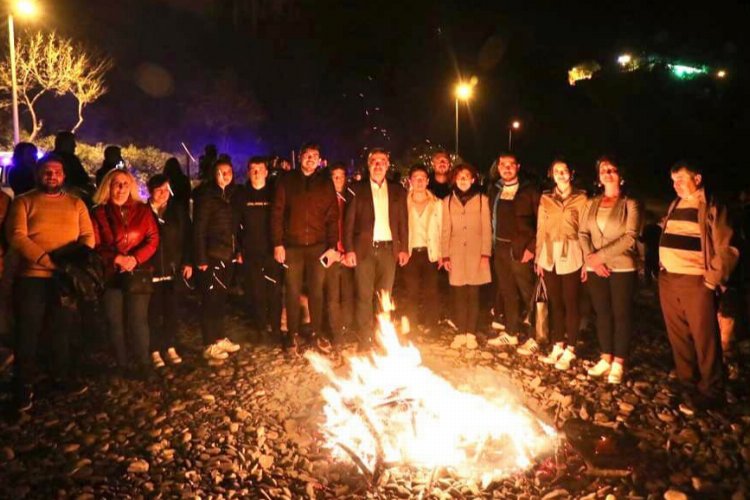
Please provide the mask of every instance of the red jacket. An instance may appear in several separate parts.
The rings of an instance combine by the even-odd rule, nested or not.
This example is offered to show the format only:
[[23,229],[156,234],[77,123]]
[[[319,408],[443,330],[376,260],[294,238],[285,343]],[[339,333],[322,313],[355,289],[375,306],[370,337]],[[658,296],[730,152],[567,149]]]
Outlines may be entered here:
[[105,260],[107,273],[112,273],[116,272],[114,260],[117,255],[127,255],[135,257],[139,266],[147,262],[155,253],[159,243],[159,236],[158,227],[151,209],[144,203],[128,200],[121,208],[111,202],[95,207],[92,214],[93,225],[96,239],[95,249]]

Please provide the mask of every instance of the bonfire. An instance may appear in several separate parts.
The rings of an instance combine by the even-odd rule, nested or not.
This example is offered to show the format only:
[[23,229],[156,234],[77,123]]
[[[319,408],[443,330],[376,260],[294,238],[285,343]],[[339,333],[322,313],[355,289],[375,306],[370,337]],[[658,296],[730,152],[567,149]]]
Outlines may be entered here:
[[558,440],[555,431],[536,417],[516,399],[510,391],[497,391],[497,396],[490,397],[459,390],[446,380],[423,365],[420,351],[410,342],[401,338],[390,318],[394,306],[387,295],[381,299],[383,312],[379,314],[374,349],[366,355],[345,357],[344,369],[336,370],[330,359],[313,352],[305,353],[314,369],[327,377],[329,383],[322,391],[325,417],[322,432],[334,458],[354,463],[375,484],[387,467],[420,467],[433,470],[449,469],[458,476],[480,481],[484,485],[533,466],[535,458],[552,450]]

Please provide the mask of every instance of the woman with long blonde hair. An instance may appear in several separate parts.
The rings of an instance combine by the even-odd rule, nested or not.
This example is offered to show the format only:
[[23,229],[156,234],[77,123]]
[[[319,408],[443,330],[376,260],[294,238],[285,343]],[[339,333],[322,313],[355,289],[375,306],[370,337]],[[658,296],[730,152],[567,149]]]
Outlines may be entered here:
[[118,369],[125,370],[129,367],[126,345],[126,325],[138,376],[145,377],[147,373],[149,350],[148,308],[152,283],[151,270],[147,263],[157,249],[159,242],[158,228],[152,210],[140,199],[136,178],[126,170],[116,169],[106,174],[94,196],[95,206],[92,213],[93,225],[96,238],[96,251],[104,258],[106,283],[104,305],[110,336],[114,347]]

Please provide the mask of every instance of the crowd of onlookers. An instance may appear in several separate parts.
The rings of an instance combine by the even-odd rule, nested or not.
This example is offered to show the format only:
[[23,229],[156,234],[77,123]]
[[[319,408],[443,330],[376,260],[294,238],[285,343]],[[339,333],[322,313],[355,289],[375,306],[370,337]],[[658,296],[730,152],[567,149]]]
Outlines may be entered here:
[[[208,146],[200,163],[200,182],[194,187],[175,157],[147,181],[148,199],[142,200],[138,183],[116,146],[106,147],[103,164],[92,180],[76,157],[73,134],[60,133],[54,150],[38,159],[34,144],[17,144],[8,178],[15,199],[0,192],[0,223],[5,228],[0,259],[0,313],[13,318],[13,392],[19,409],[30,409],[41,341],[48,338],[51,376],[61,390],[81,394],[87,386],[71,375],[72,339],[80,328],[106,331],[119,375],[145,377],[168,364],[181,364],[176,335],[180,328],[179,289],[197,290],[204,358],[211,364],[220,363],[241,347],[226,334],[225,319],[233,286],[243,288],[243,305],[255,329],[294,353],[302,342],[334,356],[345,341],[356,341],[361,350],[371,347],[378,298],[395,290],[398,309],[424,332],[436,331],[439,323],[469,337],[485,332],[482,311],[490,309],[488,345],[515,349],[518,355],[534,356],[562,371],[577,362],[578,333],[586,319],[593,316],[601,357],[586,372],[616,385],[626,378],[633,334],[634,302],[640,268],[646,263],[646,279],[657,279],[662,310],[674,357],[675,375],[696,407],[712,407],[722,404],[732,329],[716,319],[736,320],[740,309],[728,286],[738,263],[741,231],[734,230],[726,207],[704,188],[703,173],[697,163],[677,162],[669,172],[676,195],[660,224],[644,224],[644,205],[628,193],[628,174],[616,159],[604,156],[595,163],[596,189],[592,195],[574,185],[574,167],[562,159],[553,160],[547,172],[547,191],[523,175],[518,157],[511,152],[499,154],[485,181],[471,164],[453,165],[447,151],[434,152],[429,165],[413,165],[400,183],[394,180],[387,150],[369,149],[365,178],[354,180],[343,162],[324,165],[318,145],[306,143],[299,152],[299,168],[255,156],[247,162],[244,182],[236,182],[233,161]],[[538,283],[542,282],[551,312],[549,338],[540,338],[527,324]],[[496,291],[485,308],[482,286],[491,283]]]

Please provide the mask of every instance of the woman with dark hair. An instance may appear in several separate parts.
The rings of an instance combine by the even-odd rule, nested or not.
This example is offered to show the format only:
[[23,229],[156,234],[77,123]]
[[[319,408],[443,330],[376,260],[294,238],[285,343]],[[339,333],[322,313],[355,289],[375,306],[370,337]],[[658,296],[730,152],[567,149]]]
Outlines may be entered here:
[[27,142],[19,142],[14,148],[12,159],[12,167],[8,175],[8,182],[12,189],[14,196],[18,196],[35,188],[36,184],[35,172],[36,168],[38,150],[34,144]]
[[104,151],[104,158],[101,167],[95,172],[96,183],[98,187],[100,185],[105,175],[110,171],[116,168],[125,168],[125,163],[121,154],[121,147],[114,145],[108,145]]
[[575,357],[575,348],[580,321],[579,298],[583,265],[583,254],[578,240],[579,216],[587,201],[587,193],[572,186],[573,172],[564,160],[554,160],[548,171],[548,177],[554,181],[556,187],[542,193],[538,210],[535,261],[535,270],[540,279],[544,280],[548,293],[551,312],[551,339],[554,345],[550,355],[539,357],[542,362],[553,365],[560,370],[567,370]]
[[596,329],[602,355],[598,363],[587,371],[590,377],[608,376],[608,383],[619,384],[623,378],[625,361],[629,353],[633,314],[633,298],[637,283],[637,257],[636,242],[640,231],[642,219],[642,208],[639,202],[623,193],[624,179],[622,169],[611,158],[603,157],[596,162],[597,183],[602,192],[586,203],[580,218],[579,238],[584,258],[583,281],[587,281],[592,303],[596,316]]
[[149,203],[159,227],[159,246],[149,263],[154,269],[153,284],[154,289],[149,306],[149,324],[151,335],[151,355],[154,366],[159,369],[165,366],[162,353],[172,365],[183,362],[177,351],[175,339],[178,328],[178,306],[175,282],[181,278],[190,279],[193,270],[189,259],[191,243],[190,221],[185,210],[170,195],[170,182],[164,174],[156,174],[150,178],[147,184],[150,196]]
[[126,344],[126,327],[131,343],[138,377],[145,377],[147,373],[149,346],[148,307],[150,299],[152,274],[149,262],[159,244],[159,232],[154,218],[148,206],[140,200],[136,178],[126,170],[116,169],[105,175],[94,196],[95,207],[91,213],[96,241],[95,249],[105,261],[106,286],[103,299],[111,339],[114,346],[118,368],[125,371],[128,364]]
[[187,207],[190,199],[191,189],[190,179],[183,173],[181,165],[177,158],[171,157],[165,163],[162,173],[167,177],[171,191],[172,197],[174,201]]
[[233,168],[228,159],[218,159],[214,164],[211,175],[205,182],[205,186],[195,200],[194,213],[194,262],[199,271],[198,276],[198,285],[202,296],[201,313],[201,327],[205,349],[203,354],[205,359],[212,363],[226,359],[228,354],[239,350],[240,346],[227,338],[224,331],[224,321],[228,290],[232,275],[233,261],[238,253],[235,237],[237,233],[237,219],[233,203],[236,187],[233,183]]
[[453,190],[442,202],[441,253],[442,262],[449,274],[449,282],[452,288],[454,309],[452,318],[456,325],[460,334],[475,334],[479,311],[479,286],[491,282],[490,259],[492,248],[492,237],[491,216],[487,197],[481,193],[476,184],[477,173],[473,166],[464,164],[455,168],[453,174]]

